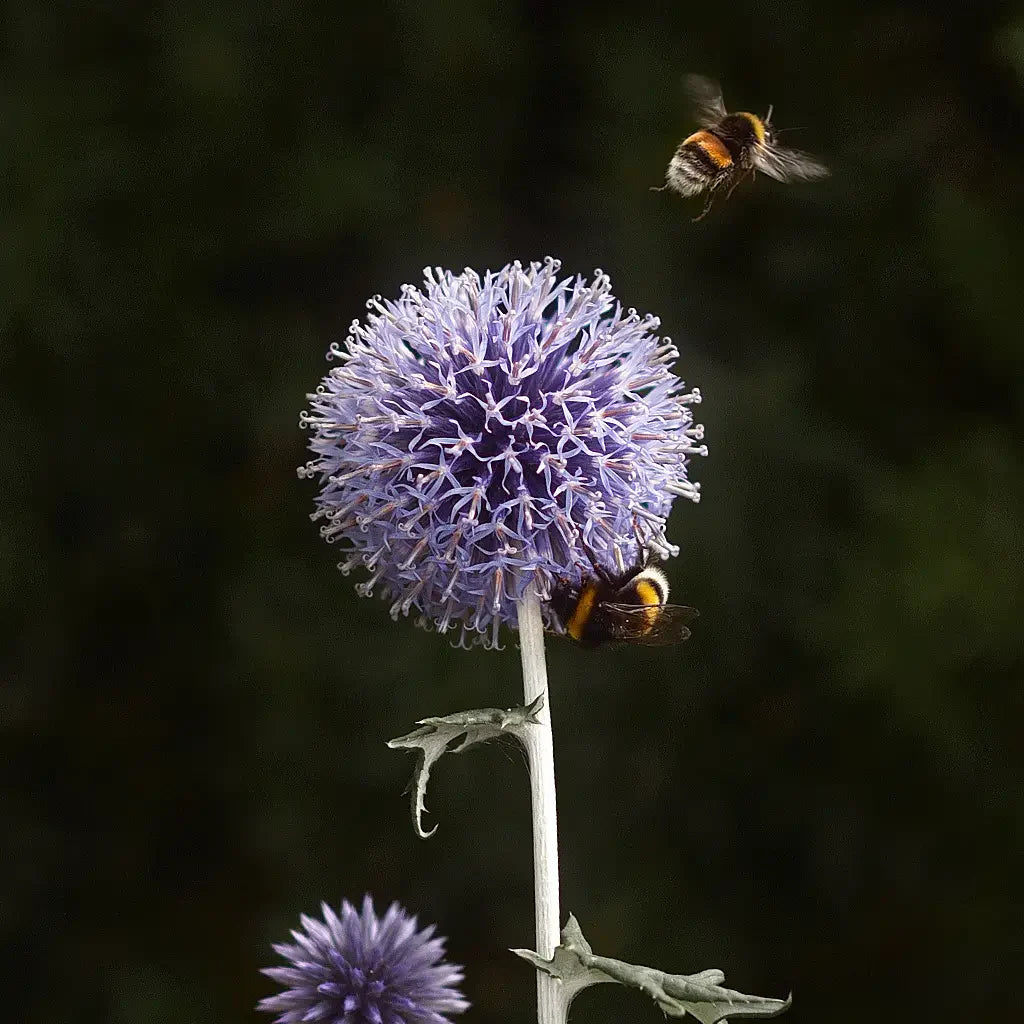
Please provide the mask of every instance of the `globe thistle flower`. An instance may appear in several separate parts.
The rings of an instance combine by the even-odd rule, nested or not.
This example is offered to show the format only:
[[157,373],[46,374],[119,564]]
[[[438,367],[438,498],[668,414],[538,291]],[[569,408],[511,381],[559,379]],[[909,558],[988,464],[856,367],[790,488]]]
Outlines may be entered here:
[[311,430],[311,458],[299,475],[320,478],[316,513],[325,540],[347,542],[343,573],[362,566],[371,576],[356,588],[364,597],[379,587],[396,617],[417,610],[420,624],[442,632],[460,627],[459,644],[497,645],[500,622],[516,626],[516,604],[532,585],[546,599],[554,575],[578,577],[589,563],[588,549],[613,569],[635,559],[640,542],[665,556],[679,551],[665,539],[664,526],[676,496],[699,500],[699,486],[688,478],[688,456],[707,453],[689,407],[701,400],[669,368],[679,354],[669,338],[658,337],[659,319],[622,307],[611,294],[610,278],[598,269],[589,283],[579,276],[558,281],[559,262],[551,258],[524,269],[518,261],[496,273],[452,272],[427,267],[423,289],[405,285],[397,302],[373,296],[365,324],[354,321],[344,345],[332,344],[327,357],[342,362],[323,379],[300,423]]
[[444,960],[444,939],[433,937],[434,925],[417,932],[417,921],[394,902],[381,920],[376,916],[371,896],[366,895],[360,915],[346,900],[342,903],[340,919],[326,903],[322,904],[323,921],[301,915],[302,931],[293,931],[294,944],[273,945],[274,950],[293,966],[266,968],[261,972],[288,988],[283,993],[261,1000],[257,1009],[278,1015],[275,1023],[322,1022],[326,1024],[447,1024],[447,1014],[461,1014],[469,1005],[457,987],[463,976],[461,968]]

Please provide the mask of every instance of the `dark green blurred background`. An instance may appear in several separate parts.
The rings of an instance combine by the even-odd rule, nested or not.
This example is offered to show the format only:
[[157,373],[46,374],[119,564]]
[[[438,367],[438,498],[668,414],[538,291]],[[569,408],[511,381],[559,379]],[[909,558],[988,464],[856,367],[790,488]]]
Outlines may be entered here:
[[[765,3],[627,5],[251,3],[164,4],[146,13],[114,2],[64,10],[32,0],[5,17],[0,145],[4,185],[0,588],[6,632],[2,668],[5,1019],[30,1024],[254,1021],[273,942],[324,898],[397,898],[448,934],[478,1021],[530,1021],[534,986],[530,970],[504,950],[533,942],[528,799],[521,754],[498,746],[441,763],[427,802],[441,831],[426,844],[413,837],[403,792],[413,761],[383,745],[421,717],[521,698],[516,651],[462,653],[355,595],[307,518],[314,489],[294,476],[305,455],[296,417],[327,366],[322,357],[374,291],[393,296],[427,264],[483,268],[556,254],[570,273],[604,267],[625,304],[657,312],[683,352],[678,371],[702,390],[711,456],[695,467],[705,502],[678,501],[669,534],[684,550],[669,568],[676,596],[703,611],[692,642],[680,648],[594,656],[554,642],[550,654],[560,795],[563,896],[599,952],[683,972],[717,966],[743,991],[796,996],[792,1023],[1011,1020],[1021,951],[1021,639],[1024,376],[1024,9],[1019,4]],[[731,107],[765,110],[834,168],[827,183],[786,187],[762,178],[696,225],[700,204],[653,192],[677,141],[690,130],[680,79],[689,70],[720,77]],[[576,1021],[658,1021],[658,1011],[633,992],[602,987],[576,1003]]]

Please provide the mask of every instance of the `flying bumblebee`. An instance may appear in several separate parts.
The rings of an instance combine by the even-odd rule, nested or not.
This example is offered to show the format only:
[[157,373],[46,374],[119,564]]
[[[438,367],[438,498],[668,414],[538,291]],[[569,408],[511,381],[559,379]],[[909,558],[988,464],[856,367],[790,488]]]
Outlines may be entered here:
[[612,573],[598,563],[593,553],[588,551],[596,576],[585,575],[578,583],[563,577],[558,578],[552,592],[550,607],[566,635],[584,648],[595,648],[607,643],[619,644],[668,645],[685,640],[691,635],[688,625],[699,613],[694,608],[667,604],[669,585],[664,573],[653,563],[650,555],[641,547],[638,562],[621,573]]
[[686,86],[696,109],[700,130],[690,135],[680,143],[668,166],[665,185],[652,191],[674,190],[683,197],[707,193],[705,207],[695,221],[699,221],[710,211],[714,198],[722,189],[727,188],[726,199],[745,177],[759,171],[781,182],[818,179],[828,175],[828,169],[814,157],[800,151],[779,146],[776,141],[778,132],[771,123],[772,107],[764,118],[748,112],[727,113],[719,84],[700,76],[692,75],[686,77]]

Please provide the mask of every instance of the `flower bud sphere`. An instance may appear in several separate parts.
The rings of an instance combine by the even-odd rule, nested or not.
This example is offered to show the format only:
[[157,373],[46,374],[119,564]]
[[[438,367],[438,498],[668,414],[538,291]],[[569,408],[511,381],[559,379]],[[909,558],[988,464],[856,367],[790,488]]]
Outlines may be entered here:
[[657,337],[659,321],[616,303],[607,274],[557,280],[560,264],[551,258],[524,269],[518,261],[495,273],[453,273],[427,267],[423,290],[406,285],[397,301],[370,299],[366,324],[355,321],[344,345],[333,344],[327,357],[342,362],[320,384],[300,422],[311,430],[312,459],[298,472],[321,480],[316,513],[324,538],[349,545],[342,572],[365,566],[371,576],[356,589],[367,596],[379,585],[395,617],[416,608],[421,624],[442,631],[461,626],[459,642],[497,646],[499,623],[516,624],[516,603],[534,582],[545,597],[555,575],[579,578],[593,552],[608,567],[621,567],[637,556],[638,538],[663,555],[678,553],[665,539],[664,526],[676,495],[698,501],[700,486],[687,479],[688,456],[707,453],[689,407],[701,400],[669,368],[679,354],[668,338]]
[[361,915],[345,900],[339,917],[326,904],[322,904],[323,921],[301,915],[303,931],[292,931],[294,944],[279,944],[272,948],[292,965],[263,969],[263,973],[286,987],[286,991],[261,1001],[257,1009],[278,1015],[276,1024],[295,1024],[313,1021],[325,1024],[448,1024],[447,1014],[462,1013],[469,1005],[457,987],[463,977],[461,968],[444,960],[444,939],[433,937],[434,925],[417,932],[416,921],[394,902],[379,920],[369,895],[365,896]]

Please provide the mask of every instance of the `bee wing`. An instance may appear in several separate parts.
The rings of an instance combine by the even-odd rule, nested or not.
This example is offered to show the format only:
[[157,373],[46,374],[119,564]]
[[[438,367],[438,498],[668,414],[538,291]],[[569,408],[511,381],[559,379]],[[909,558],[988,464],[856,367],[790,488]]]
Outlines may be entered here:
[[[674,644],[689,639],[691,632],[688,626],[700,613],[692,607],[676,605],[642,606],[608,602],[604,605],[610,612],[609,630],[614,640],[635,643],[647,646],[661,646]],[[656,616],[652,624],[652,612]]]
[[814,180],[828,176],[830,172],[826,166],[809,154],[793,149],[767,145],[756,148],[754,159],[754,164],[757,170],[781,182],[800,180]]
[[699,75],[691,74],[684,77],[684,86],[701,127],[712,127],[724,118],[727,113],[719,83]]

